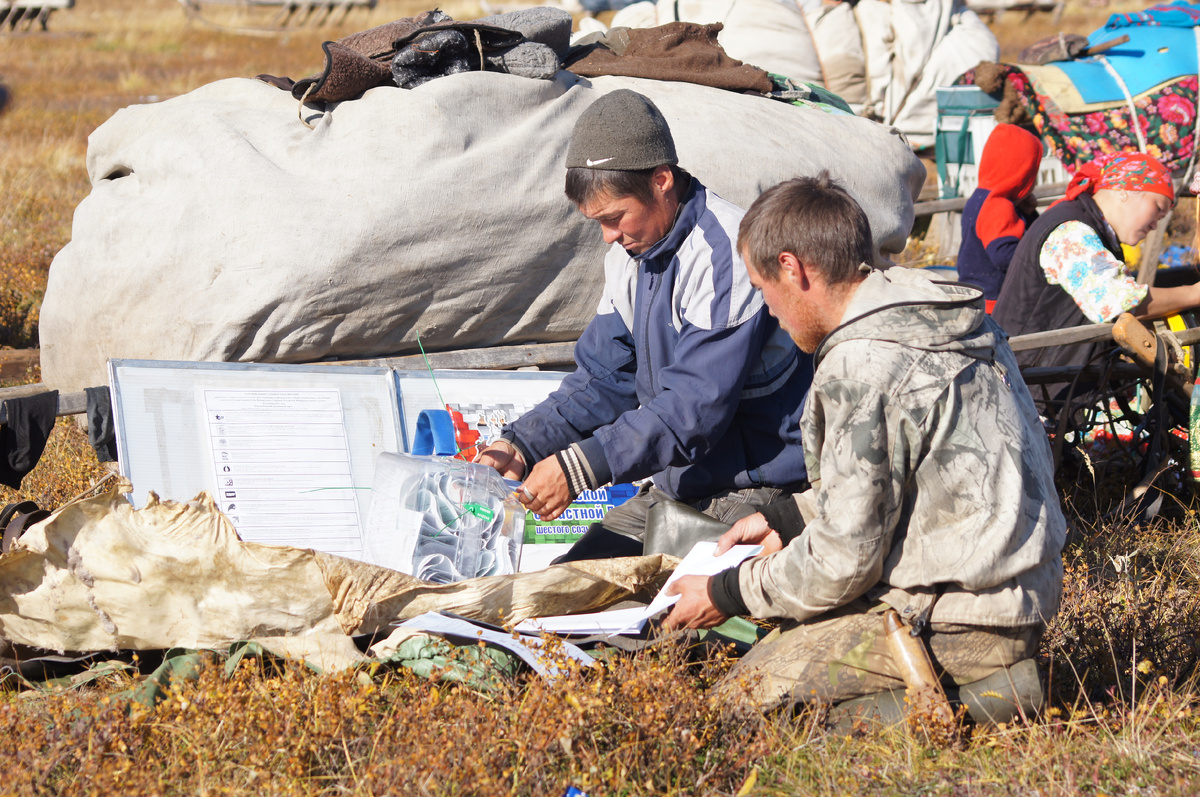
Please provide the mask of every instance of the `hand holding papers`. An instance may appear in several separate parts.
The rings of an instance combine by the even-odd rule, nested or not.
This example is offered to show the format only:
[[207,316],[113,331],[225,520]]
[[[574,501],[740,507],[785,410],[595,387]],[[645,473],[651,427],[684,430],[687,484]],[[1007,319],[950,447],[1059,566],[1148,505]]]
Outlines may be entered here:
[[719,556],[714,556],[716,542],[698,542],[676,569],[662,590],[648,606],[616,611],[534,618],[518,624],[516,630],[522,632],[544,632],[562,634],[606,634],[611,635],[640,632],[647,620],[670,607],[679,600],[679,595],[668,595],[670,585],[681,577],[689,575],[711,576],[737,565],[762,551],[762,545],[738,545]]
[[738,565],[743,561],[762,552],[762,545],[736,545],[720,556],[714,555],[718,542],[704,541],[696,544],[672,574],[660,592],[646,609],[648,618],[653,616],[675,604],[679,599],[679,595],[668,595],[669,587],[680,578],[690,575],[711,576]]

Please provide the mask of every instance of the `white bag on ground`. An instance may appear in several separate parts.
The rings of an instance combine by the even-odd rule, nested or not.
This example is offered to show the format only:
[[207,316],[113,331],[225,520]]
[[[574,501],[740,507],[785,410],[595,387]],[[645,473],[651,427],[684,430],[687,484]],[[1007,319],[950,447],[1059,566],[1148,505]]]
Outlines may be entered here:
[[878,246],[887,254],[903,250],[925,171],[898,132],[863,119],[690,84],[612,77],[583,80],[563,71],[550,81],[476,72],[443,77],[410,91],[382,86],[353,101],[304,110],[313,130],[297,119],[297,103],[289,93],[249,79],[224,80],[168,101],[122,109],[90,136],[87,163],[93,191],[76,209],[72,240],[53,261],[41,315],[43,381],[63,391],[106,383],[106,358],[281,362],[305,362],[413,353],[419,332],[428,350],[575,339],[594,314],[603,281],[604,246],[598,225],[583,218],[563,195],[565,149],[576,117],[597,97],[621,87],[651,96],[672,126],[681,164],[720,195],[743,207],[780,180],[829,169],[865,207]]

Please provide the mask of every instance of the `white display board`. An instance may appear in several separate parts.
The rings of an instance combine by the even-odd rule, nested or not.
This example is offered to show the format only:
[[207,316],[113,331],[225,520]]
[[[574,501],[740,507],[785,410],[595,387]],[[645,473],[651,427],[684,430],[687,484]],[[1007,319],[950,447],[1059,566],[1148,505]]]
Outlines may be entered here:
[[167,500],[187,501],[202,491],[211,493],[244,540],[306,547],[358,559],[362,553],[362,524],[366,517],[377,454],[403,449],[396,378],[388,368],[303,365],[280,365],[110,360],[109,370],[121,473],[134,484],[133,504],[143,506],[150,490]]

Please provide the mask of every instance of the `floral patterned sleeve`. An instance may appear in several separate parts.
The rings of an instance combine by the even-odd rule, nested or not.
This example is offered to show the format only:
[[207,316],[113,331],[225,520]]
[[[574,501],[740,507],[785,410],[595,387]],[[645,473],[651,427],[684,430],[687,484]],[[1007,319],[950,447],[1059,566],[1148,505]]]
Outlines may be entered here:
[[1039,262],[1049,283],[1059,285],[1071,296],[1087,318],[1094,323],[1113,321],[1123,312],[1130,311],[1146,297],[1149,287],[1137,282],[1126,270],[1124,264],[1105,248],[1097,232],[1085,223],[1078,221],[1069,221],[1060,225],[1050,233],[1040,252]]

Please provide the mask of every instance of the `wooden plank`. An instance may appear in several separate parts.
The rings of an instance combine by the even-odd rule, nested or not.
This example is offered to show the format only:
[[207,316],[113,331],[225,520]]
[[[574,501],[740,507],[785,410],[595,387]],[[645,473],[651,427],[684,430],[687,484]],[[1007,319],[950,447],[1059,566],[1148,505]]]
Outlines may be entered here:
[[918,202],[914,204],[914,211],[916,216],[931,215],[946,212],[961,212],[965,207],[967,200],[966,198],[953,198],[924,202]]
[[1014,352],[1072,344],[1092,342],[1111,339],[1113,326],[1112,322],[1103,324],[1092,324],[1064,329],[1033,333],[1012,337],[1009,342]]
[[[574,342],[552,343],[496,347],[428,353],[429,366],[438,369],[472,369],[507,370],[530,366],[543,367],[574,365]],[[325,362],[319,364],[388,367],[403,370],[424,370],[426,366],[425,358],[418,354],[406,356]]]
[[62,416],[86,413],[87,407],[87,396],[85,392],[81,391],[73,393],[60,393],[58,403],[57,416],[62,417]]
[[[538,367],[572,366],[575,342],[555,343],[497,347],[432,353],[428,354],[431,367],[438,369],[487,369],[502,370],[533,366]],[[1018,351],[1111,339],[1113,324],[1097,324],[1018,336],[1009,339],[1013,350]],[[334,365],[389,367],[401,370],[425,370],[426,364],[421,354],[407,356],[324,362],[319,364]],[[1029,384],[1051,383],[1074,377],[1078,367],[1053,368],[1035,367],[1022,370]],[[86,412],[86,394],[79,392],[59,395],[59,416]],[[0,389],[0,401],[45,392],[48,388],[42,383]],[[1172,333],[1181,346],[1200,344],[1200,328]],[[1138,366],[1131,364],[1117,364],[1115,373],[1122,377],[1132,377],[1141,372]],[[0,413],[0,424],[5,421]]]
[[[60,417],[85,413],[87,408],[87,397],[84,391],[72,393],[60,393],[58,399],[58,405],[55,416]],[[0,425],[7,423],[7,413],[2,404],[7,399],[26,397],[48,392],[47,388],[42,382],[18,387],[0,389]]]
[[[430,366],[439,369],[511,369],[530,366],[547,367],[573,364],[574,342],[565,342],[429,353]],[[1010,344],[1015,351],[1111,339],[1113,324],[1100,324],[1030,334],[1011,338]],[[403,370],[422,370],[427,366],[421,354],[397,357],[327,362],[320,364],[387,367]],[[1082,369],[1078,366],[1030,367],[1021,370],[1027,384],[1040,384],[1070,381]],[[82,392],[60,394],[57,416],[86,413],[86,393]],[[35,395],[49,390],[42,382],[0,389],[0,403],[7,399]],[[1116,363],[1108,372],[1119,378],[1133,378],[1146,372],[1144,367],[1134,363]],[[1200,328],[1173,333],[1182,347],[1200,343]],[[1099,378],[1107,367],[1095,364],[1083,368],[1085,378]],[[0,425],[7,421],[0,407]]]
[[[1088,325],[1058,330],[1034,333],[1012,337],[1009,342],[1014,352],[1060,345],[1092,342],[1111,339],[1114,325],[1110,323]],[[1166,334],[1171,334],[1181,346],[1190,346],[1200,343],[1200,327]]]
[[1193,328],[1177,332],[1168,332],[1163,334],[1169,334],[1173,336],[1180,346],[1190,346],[1200,342],[1200,328]]
[[7,399],[16,398],[34,395],[45,392],[49,389],[44,383],[32,383],[30,384],[0,389],[0,402]]
[[[959,212],[965,207],[968,198],[963,197],[926,202],[918,202],[914,204],[915,216],[921,216],[944,212]],[[1039,206],[1047,204],[1052,200],[1063,196],[1068,183],[1054,183],[1034,188],[1034,194],[1038,199]]]

